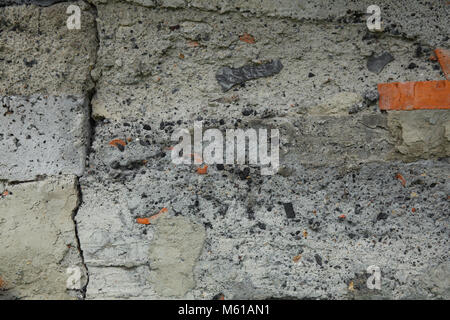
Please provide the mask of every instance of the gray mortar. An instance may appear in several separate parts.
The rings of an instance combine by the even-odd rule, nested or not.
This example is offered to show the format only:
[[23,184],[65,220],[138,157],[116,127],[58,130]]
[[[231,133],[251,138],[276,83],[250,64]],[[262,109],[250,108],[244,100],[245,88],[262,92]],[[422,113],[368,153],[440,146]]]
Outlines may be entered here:
[[[95,92],[91,102],[93,120],[92,144],[81,138],[76,165],[52,157],[66,171],[81,175],[79,182],[83,198],[74,218],[83,258],[89,273],[85,299],[210,299],[222,292],[226,299],[450,299],[449,229],[450,125],[447,111],[379,112],[377,102],[376,83],[444,79],[438,64],[427,59],[435,47],[448,48],[449,7],[445,1],[381,1],[383,33],[367,32],[365,10],[371,1],[313,1],[133,0],[89,0],[93,7],[81,1],[84,28],[79,32],[69,32],[65,27],[67,2],[40,8],[22,1],[0,9],[1,22],[0,55],[0,93],[8,99],[25,102],[27,117],[14,135],[34,124],[42,124],[44,137],[71,147],[74,139],[62,123],[48,120],[63,117],[82,136],[87,134],[86,126],[76,126],[72,115],[77,114],[82,124],[88,122],[89,112],[81,114],[69,107],[67,94],[88,97]],[[195,166],[171,164],[171,133],[178,128],[192,129],[195,120],[203,120],[204,128],[277,128],[281,132],[281,168],[276,176],[261,176],[257,166],[209,166],[207,175],[197,175]],[[244,82],[224,94],[215,76],[221,68],[258,64],[278,58],[285,67],[277,74]],[[54,166],[9,169],[20,162],[10,157],[6,179],[16,181],[42,174],[59,175]],[[387,52],[395,58],[377,74],[366,69],[369,58]],[[365,284],[369,265],[381,267],[381,290],[369,290]],[[35,96],[42,101],[59,99],[65,103],[53,103],[50,110],[32,107],[24,97],[35,93],[51,97]],[[9,114],[7,107],[0,126],[9,130],[21,123],[16,113]],[[145,226],[135,220],[152,216],[165,207],[169,210]],[[57,293],[63,295],[60,273],[50,277]],[[255,45],[240,41],[238,37],[247,32],[256,39]],[[109,144],[115,138],[127,142],[122,149]],[[21,285],[22,298],[33,298],[28,287]],[[23,154],[32,157],[31,150],[44,151],[34,143]],[[57,186],[63,177],[51,177],[46,183]],[[396,177],[399,173],[407,180],[404,187]],[[11,185],[0,180],[0,192]],[[15,272],[0,268],[0,275]],[[0,142],[11,144],[11,136]],[[89,153],[83,170],[86,147]],[[64,69],[64,77],[54,77]],[[73,199],[67,193],[61,199]],[[41,291],[38,297],[51,295]]]

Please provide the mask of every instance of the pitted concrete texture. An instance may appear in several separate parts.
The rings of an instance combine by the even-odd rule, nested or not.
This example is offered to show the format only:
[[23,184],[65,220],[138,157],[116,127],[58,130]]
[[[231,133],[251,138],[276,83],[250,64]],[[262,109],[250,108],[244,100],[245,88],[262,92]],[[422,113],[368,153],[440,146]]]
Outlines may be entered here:
[[0,183],[0,189],[3,195],[0,199],[0,276],[5,284],[0,290],[0,299],[72,299],[80,295],[74,291],[71,295],[66,288],[66,267],[79,267],[82,275],[82,287],[86,282],[85,270],[78,250],[74,224],[72,217],[79,203],[76,178],[72,176],[61,176],[40,181],[18,184],[8,184]]
[[[240,113],[245,106],[253,107],[259,112],[266,108],[282,113],[307,110],[323,103],[325,99],[342,92],[352,92],[363,96],[367,90],[374,90],[379,82],[437,79],[441,76],[440,71],[434,69],[435,62],[429,61],[427,55],[433,48],[425,42],[421,43],[387,33],[373,34],[367,31],[365,20],[357,19],[358,23],[348,23],[331,20],[320,23],[293,21],[287,18],[259,17],[250,14],[244,18],[241,13],[231,12],[223,14],[189,8],[177,10],[144,8],[121,2],[110,3],[97,6],[100,44],[98,62],[93,72],[94,78],[98,79],[97,92],[93,100],[93,117],[151,119],[158,124],[161,119],[175,118],[182,115],[184,119],[213,116],[227,118]],[[224,66],[239,67],[252,62],[261,63],[273,59],[280,59],[285,68],[275,76],[246,82],[244,88],[238,87],[226,94],[222,93],[215,77],[217,71]],[[367,70],[366,65],[369,56],[388,51],[396,58],[378,75]],[[256,42],[251,44],[238,40],[245,33],[251,34]],[[416,63],[420,71],[406,68],[412,62]],[[419,46],[423,56],[416,59],[415,52]],[[430,31],[423,34],[432,38],[436,33]]]
[[69,16],[66,12],[68,3],[61,3],[46,7],[39,7],[34,5],[8,6],[0,8],[0,95],[28,95],[36,93],[43,94],[72,95],[80,95],[93,88],[94,84],[90,76],[90,71],[94,67],[96,56],[97,44],[94,14],[90,6],[82,1],[72,2],[81,8],[82,26],[81,30],[68,30],[66,23]]
[[[98,4],[100,44],[98,62],[92,73],[97,82],[97,90],[92,102],[94,118],[125,119],[131,122],[143,121],[152,128],[160,127],[161,122],[190,121],[201,118],[213,121],[223,120],[227,122],[280,118],[284,126],[290,126],[292,135],[298,138],[300,146],[295,146],[303,162],[320,165],[345,162],[357,163],[379,159],[400,158],[405,161],[447,155],[448,141],[439,137],[433,141],[436,151],[396,152],[405,149],[404,141],[398,138],[398,127],[414,127],[416,121],[407,116],[399,118],[397,126],[386,126],[386,116],[378,111],[376,84],[382,82],[440,79],[442,73],[436,63],[427,59],[433,48],[424,42],[413,42],[408,38],[396,36],[387,32],[376,34],[368,32],[364,19],[358,18],[351,23],[333,19],[317,24],[249,14],[245,19],[233,10],[224,14],[196,10],[191,8],[178,11],[140,7],[120,2],[116,3]],[[215,75],[223,66],[238,67],[252,63],[261,63],[277,58],[286,66],[278,75],[250,81],[223,94]],[[389,51],[395,57],[379,74],[372,73],[366,68],[367,60],[373,55]],[[240,35],[250,33],[256,43],[240,42]],[[422,35],[440,38],[426,28]],[[418,68],[408,68],[412,62]],[[418,143],[429,144],[424,140]]]
[[69,174],[82,175],[85,165],[86,151],[89,140],[89,119],[88,100],[82,97],[66,96],[67,97],[33,95],[29,97],[17,96],[11,96],[1,97],[0,102],[2,108],[0,116],[0,125],[2,129],[0,136],[0,143],[2,150],[0,157],[0,179],[15,181],[33,180],[38,176],[48,175]]
[[[156,7],[173,9],[194,8],[204,11],[217,12],[223,14],[240,13],[244,19],[248,17],[262,17],[285,18],[304,23],[312,22],[335,21],[347,24],[365,22],[369,15],[365,14],[369,6],[375,4],[372,0],[351,1],[347,0],[317,0],[313,1],[295,0],[281,0],[277,1],[267,0],[249,0],[245,1],[237,0],[124,0],[128,2],[150,8]],[[383,30],[396,36],[403,36],[413,39],[417,38],[430,44],[435,45],[448,38],[448,17],[450,10],[445,0],[411,1],[400,2],[392,0],[381,0],[376,3],[381,8],[382,26]],[[87,0],[97,5],[114,2],[109,0]]]
[[[342,167],[311,168],[300,165],[291,166],[286,174],[269,177],[260,177],[259,168],[251,167],[246,179],[236,167],[225,165],[224,169],[211,165],[206,176],[199,176],[194,167],[172,165],[170,155],[162,150],[158,156],[149,151],[149,157],[142,155],[138,166],[125,165],[109,167],[99,160],[105,158],[103,153],[91,158],[92,169],[84,175],[81,181],[85,201],[77,214],[81,244],[86,256],[88,268],[95,267],[96,289],[102,284],[109,297],[128,298],[128,293],[123,295],[112,285],[108,285],[111,269],[121,266],[134,274],[138,266],[150,273],[159,257],[158,250],[168,247],[168,242],[157,241],[158,219],[181,216],[205,227],[206,235],[204,247],[193,271],[195,287],[182,297],[189,298],[210,299],[222,291],[227,298],[346,298],[350,299],[449,298],[447,287],[438,280],[448,276],[449,222],[448,202],[450,165],[446,162],[429,161],[410,164],[392,163],[367,164],[358,169],[346,170]],[[168,270],[162,275],[145,283],[139,276],[140,290],[156,291],[153,297],[165,297],[157,287],[169,289],[171,281],[164,279],[172,272]],[[357,284],[368,279],[365,269],[371,265],[380,266],[382,273],[382,290],[371,290]],[[163,206],[169,211],[159,216],[149,225],[137,224],[136,218],[149,217],[159,212]],[[167,232],[181,249],[189,237],[176,236],[178,228],[172,228],[173,235]],[[134,150],[131,143],[122,151],[113,146],[107,147],[119,157]],[[283,203],[292,203],[296,217],[288,218]],[[428,269],[436,270],[437,276],[428,278]],[[91,298],[103,297],[101,293],[93,293]],[[407,181],[404,187],[398,173]],[[348,289],[352,281],[356,284],[353,290]],[[423,284],[417,285],[416,281],[423,278]],[[149,257],[145,249],[150,248]]]
[[[282,0],[124,0],[54,1],[10,0],[0,5],[0,144],[6,152],[0,154],[0,190],[10,190],[0,196],[0,241],[5,237],[8,249],[0,252],[27,261],[18,274],[12,266],[5,271],[0,264],[0,278],[18,288],[2,292],[6,298],[68,297],[62,267],[86,265],[85,291],[72,293],[87,299],[211,299],[221,293],[227,299],[450,299],[449,268],[450,123],[448,110],[380,112],[378,102],[377,83],[444,79],[438,63],[429,58],[436,47],[449,49],[449,5],[444,1],[380,1],[383,31],[374,33],[368,31],[366,9],[373,1],[318,0],[314,1]],[[274,176],[262,176],[260,167],[253,165],[210,165],[204,175],[198,174],[194,165],[175,165],[171,160],[172,133],[183,127],[193,135],[194,121],[203,121],[203,129],[278,129],[280,133],[280,170]],[[82,10],[82,30],[66,30],[67,5],[76,3]],[[367,268],[373,264],[381,269],[381,291],[367,288]],[[18,239],[17,229],[42,247],[38,254]],[[22,213],[47,212],[23,227],[19,222]],[[79,175],[80,195],[76,194],[73,175],[68,179],[64,174]],[[68,220],[58,223],[57,212],[64,212]],[[78,234],[83,263],[75,248]],[[62,224],[69,238],[55,231]],[[41,282],[50,279],[52,284],[42,289]],[[41,269],[41,262],[51,265],[48,271]],[[57,204],[64,207],[47,214]],[[50,275],[34,281],[45,271]],[[224,69],[233,79],[223,77]],[[67,213],[73,213],[75,226]]]

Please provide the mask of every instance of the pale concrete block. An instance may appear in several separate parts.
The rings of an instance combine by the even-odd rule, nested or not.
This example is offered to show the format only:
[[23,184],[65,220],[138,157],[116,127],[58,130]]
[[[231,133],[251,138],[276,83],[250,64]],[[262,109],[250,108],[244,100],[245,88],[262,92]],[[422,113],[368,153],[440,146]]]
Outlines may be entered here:
[[84,170],[87,144],[89,139],[89,121],[88,100],[82,97],[60,97],[54,96],[46,97],[36,95],[29,97],[14,96],[1,98],[2,113],[0,115],[0,145],[2,151],[0,155],[0,179],[13,181],[34,180],[37,176],[46,175],[68,174],[81,175]]

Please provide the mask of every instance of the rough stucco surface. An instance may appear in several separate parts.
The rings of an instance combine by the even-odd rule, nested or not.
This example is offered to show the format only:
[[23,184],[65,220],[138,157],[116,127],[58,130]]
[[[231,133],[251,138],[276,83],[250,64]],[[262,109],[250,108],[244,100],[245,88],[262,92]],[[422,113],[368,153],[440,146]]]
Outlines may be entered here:
[[82,30],[68,30],[66,23],[68,16],[66,12],[67,4],[57,4],[48,7],[28,6],[7,6],[0,9],[0,95],[29,95],[34,93],[63,95],[65,94],[82,95],[94,86],[89,73],[94,66],[97,44],[94,17],[92,10],[83,2],[75,2],[83,12]]
[[[67,2],[0,1],[0,144],[7,151],[0,153],[0,192],[11,192],[0,197],[0,276],[8,285],[0,289],[1,298],[172,299],[211,299],[220,293],[227,299],[257,299],[278,298],[301,299],[450,299],[449,226],[450,165],[450,121],[448,111],[379,112],[376,84],[383,82],[439,80],[444,78],[437,62],[428,59],[435,47],[449,48],[449,7],[445,1],[381,1],[383,32],[371,33],[367,30],[365,11],[372,1],[303,1],[143,0]],[[262,176],[258,166],[241,165],[209,166],[206,176],[197,174],[195,165],[174,165],[171,160],[172,133],[179,128],[193,129],[194,121],[203,120],[203,129],[266,128],[280,129],[280,170],[274,176]],[[283,67],[278,73],[239,84],[224,92],[216,77],[220,69],[262,65],[279,59]],[[66,290],[65,268],[79,266],[86,273],[80,290]],[[76,3],[82,10],[82,30],[67,30],[67,5]],[[366,268],[372,264],[381,268],[381,290],[368,290]],[[370,71],[368,65],[387,52],[394,58],[380,70]],[[138,218],[148,218],[160,212],[148,225],[137,223]],[[28,226],[18,222],[36,216]],[[40,276],[51,284],[42,289]],[[16,263],[4,263],[3,256]],[[44,263],[52,266],[42,272]]]

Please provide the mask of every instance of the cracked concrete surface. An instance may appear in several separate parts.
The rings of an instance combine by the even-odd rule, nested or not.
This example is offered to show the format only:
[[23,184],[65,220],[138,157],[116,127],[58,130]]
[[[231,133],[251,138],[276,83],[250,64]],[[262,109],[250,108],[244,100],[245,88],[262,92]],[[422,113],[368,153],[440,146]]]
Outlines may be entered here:
[[[9,0],[0,2],[0,128],[0,143],[6,151],[0,154],[0,281],[0,297],[14,299],[64,298],[95,299],[211,299],[221,292],[228,299],[257,299],[278,298],[301,299],[450,299],[449,229],[450,123],[447,110],[435,111],[379,112],[376,85],[381,82],[435,80],[444,78],[437,62],[428,59],[435,47],[449,48],[449,8],[445,1],[381,1],[383,32],[368,33],[365,12],[371,1],[331,1],[145,0],[35,1]],[[170,157],[171,135],[178,128],[192,129],[195,120],[207,128],[279,128],[281,169],[275,176],[261,176],[257,166],[210,165],[207,175],[197,175],[195,166],[173,164]],[[224,93],[216,78],[218,70],[265,63],[278,58],[284,66],[280,73],[236,85]],[[65,10],[70,2],[82,8],[82,30],[67,30]],[[66,290],[66,267],[79,266],[82,271],[81,290]],[[376,264],[382,271],[382,290],[368,290],[366,267]],[[369,71],[367,61],[386,52],[394,58],[377,73]],[[137,219],[153,217],[149,225],[137,223]],[[109,142],[120,138],[120,147]],[[243,35],[252,41],[241,41]]]
[[73,299],[81,296],[79,292],[66,290],[66,267],[79,267],[82,273],[82,283],[86,282],[86,272],[77,248],[77,243],[72,216],[78,205],[78,192],[75,176],[62,176],[39,181],[14,184],[0,183],[0,188],[9,192],[0,199],[0,241],[1,245],[0,256],[0,274],[5,284],[0,291],[0,298],[29,299]]

